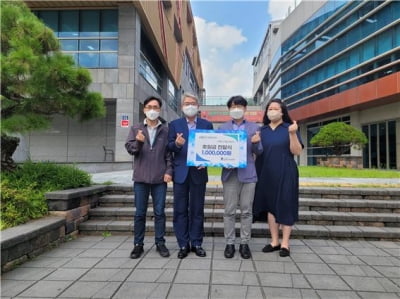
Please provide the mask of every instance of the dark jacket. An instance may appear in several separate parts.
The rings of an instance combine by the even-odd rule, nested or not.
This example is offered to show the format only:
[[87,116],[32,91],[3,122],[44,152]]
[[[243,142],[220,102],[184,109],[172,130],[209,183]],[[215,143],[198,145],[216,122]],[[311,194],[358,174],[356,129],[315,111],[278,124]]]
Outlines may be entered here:
[[[152,184],[159,184],[164,182],[164,174],[173,175],[172,156],[167,148],[168,140],[168,128],[165,124],[158,125],[153,145],[151,148],[149,134],[146,126],[142,123],[131,127],[125,145],[125,147],[129,154],[134,155],[133,168],[133,181]],[[145,137],[145,142],[136,141],[136,136],[139,130],[142,130],[142,132]]]
[[[187,166],[187,160],[188,140],[189,130],[187,125],[187,121],[185,117],[174,120],[170,123],[169,128],[169,142],[168,146],[169,150],[174,153],[174,182],[180,184],[184,183],[186,179],[189,172],[189,166]],[[191,175],[193,180],[195,184],[203,184],[208,181],[208,177],[207,168],[198,169],[197,167],[192,167]],[[213,128],[212,123],[204,119],[198,117],[197,122],[196,129],[212,130]],[[177,133],[183,133],[182,137],[186,140],[185,144],[181,147],[177,147],[175,143]]]

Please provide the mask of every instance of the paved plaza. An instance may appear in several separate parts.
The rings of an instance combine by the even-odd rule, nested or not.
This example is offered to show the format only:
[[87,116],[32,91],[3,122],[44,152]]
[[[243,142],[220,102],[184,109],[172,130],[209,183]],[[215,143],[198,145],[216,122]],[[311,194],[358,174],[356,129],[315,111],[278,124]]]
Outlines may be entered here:
[[291,257],[281,258],[278,252],[264,253],[261,250],[268,240],[263,238],[253,239],[250,244],[253,256],[250,260],[243,260],[237,252],[233,259],[227,259],[223,257],[224,243],[223,237],[206,237],[203,244],[208,254],[205,258],[201,258],[192,253],[184,260],[177,259],[178,248],[174,237],[167,237],[167,244],[171,252],[170,258],[163,258],[157,253],[151,236],[146,237],[145,253],[140,259],[132,260],[129,256],[132,246],[132,236],[123,235],[99,236],[80,236],[44,253],[13,270],[2,275],[1,298],[400,298],[400,242],[374,241],[353,241],[297,239],[291,241]]

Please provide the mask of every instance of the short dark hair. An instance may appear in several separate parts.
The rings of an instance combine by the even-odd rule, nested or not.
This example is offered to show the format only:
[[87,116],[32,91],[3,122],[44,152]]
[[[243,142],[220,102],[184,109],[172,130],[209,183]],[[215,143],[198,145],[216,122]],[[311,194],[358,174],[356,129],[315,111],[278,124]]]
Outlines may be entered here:
[[238,96],[233,96],[228,100],[227,105],[228,108],[232,108],[230,107],[234,104],[236,105],[240,105],[246,107],[247,107],[247,101],[243,96],[237,95]]
[[150,96],[148,97],[144,100],[143,105],[146,106],[150,101],[155,100],[159,103],[160,109],[162,106],[162,100],[159,98],[154,96]]
[[267,115],[268,109],[272,102],[273,103],[277,103],[280,105],[282,113],[282,121],[290,124],[294,123],[289,115],[287,107],[285,103],[278,98],[274,98],[267,103],[264,114],[263,119],[263,123],[264,125],[268,125],[271,121],[269,119]]

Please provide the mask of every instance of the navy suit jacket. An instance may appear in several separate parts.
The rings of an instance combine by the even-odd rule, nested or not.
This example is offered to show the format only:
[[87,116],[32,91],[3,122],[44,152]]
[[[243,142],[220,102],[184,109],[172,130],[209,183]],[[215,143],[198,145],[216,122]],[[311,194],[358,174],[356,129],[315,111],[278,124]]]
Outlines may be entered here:
[[[188,175],[189,171],[189,166],[187,166],[187,161],[188,139],[189,131],[187,123],[187,119],[184,117],[173,121],[169,124],[168,145],[169,150],[173,153],[174,157],[173,161],[174,171],[173,181],[180,184],[184,183]],[[206,183],[208,181],[208,177],[207,168],[200,169],[200,170],[196,167],[192,167],[191,173],[193,182],[196,184]],[[212,123],[204,119],[197,117],[196,129],[212,130],[213,126]],[[183,133],[182,137],[186,140],[185,144],[181,147],[176,147],[175,141],[178,133]]]

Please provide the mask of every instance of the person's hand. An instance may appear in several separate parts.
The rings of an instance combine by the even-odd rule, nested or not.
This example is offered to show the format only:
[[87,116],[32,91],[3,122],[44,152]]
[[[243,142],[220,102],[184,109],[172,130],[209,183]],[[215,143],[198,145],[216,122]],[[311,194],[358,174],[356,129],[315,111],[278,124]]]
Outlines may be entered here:
[[172,180],[172,176],[168,174],[164,174],[164,182],[167,183],[171,182]]
[[260,140],[260,131],[256,131],[256,133],[251,137],[251,141],[253,144],[256,143],[260,142],[261,138]]
[[185,144],[186,140],[182,137],[183,133],[177,133],[177,137],[176,138],[175,143],[178,147],[182,147]]
[[205,166],[198,166],[197,169],[200,170],[205,168]]
[[142,130],[138,130],[138,132],[136,136],[136,140],[141,141],[139,142],[144,142],[145,138],[145,137],[142,132]]
[[293,122],[288,128],[289,133],[294,134],[295,134],[298,129],[298,126],[296,121],[293,121]]

